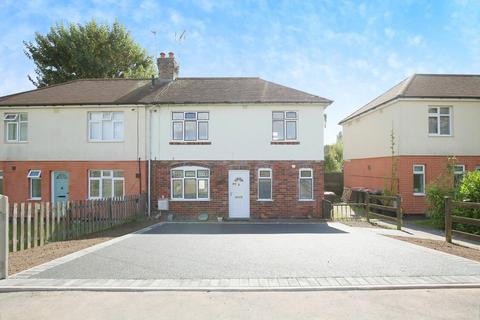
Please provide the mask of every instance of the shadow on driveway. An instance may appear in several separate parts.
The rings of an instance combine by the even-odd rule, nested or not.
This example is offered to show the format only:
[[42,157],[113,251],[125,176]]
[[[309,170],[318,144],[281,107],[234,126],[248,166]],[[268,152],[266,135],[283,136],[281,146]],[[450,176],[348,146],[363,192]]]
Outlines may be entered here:
[[211,223],[168,223],[157,227],[142,233],[145,234],[298,234],[329,234],[347,233],[347,232],[331,227],[325,223],[303,224],[285,224],[281,223],[279,224],[267,223],[263,224],[243,223],[217,223],[219,224]]

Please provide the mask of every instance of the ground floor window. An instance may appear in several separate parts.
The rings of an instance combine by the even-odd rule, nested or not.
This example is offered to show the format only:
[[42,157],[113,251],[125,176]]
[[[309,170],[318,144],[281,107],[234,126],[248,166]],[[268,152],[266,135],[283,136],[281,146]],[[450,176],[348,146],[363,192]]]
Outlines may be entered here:
[[209,200],[210,171],[209,169],[201,167],[179,167],[171,170],[171,198],[174,200]]
[[121,170],[89,170],[89,199],[98,199],[114,197],[124,197],[124,172]]
[[267,168],[268,169],[259,169],[258,172],[258,200],[272,200],[272,170]]
[[454,186],[457,187],[461,182],[464,176],[465,172],[465,165],[455,165],[454,168]]
[[41,170],[29,170],[27,177],[29,180],[29,191],[30,199],[33,200],[40,200],[41,198]]
[[423,165],[414,165],[413,168],[413,193],[419,195],[424,195],[425,193],[425,166]]
[[0,194],[2,194],[3,196],[4,192],[4,179],[3,172],[4,171],[0,170]]
[[313,170],[311,169],[307,169],[303,168],[299,170],[299,199],[302,200],[313,200]]

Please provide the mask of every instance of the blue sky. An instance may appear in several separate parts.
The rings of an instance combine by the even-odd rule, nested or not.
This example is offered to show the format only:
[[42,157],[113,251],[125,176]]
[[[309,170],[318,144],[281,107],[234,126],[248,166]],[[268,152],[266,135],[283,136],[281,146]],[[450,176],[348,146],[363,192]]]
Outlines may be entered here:
[[[94,18],[98,21],[110,23],[117,19],[128,28],[135,39],[152,55],[162,51],[174,51],[180,62],[180,76],[256,76],[325,97],[335,101],[327,110],[328,118],[326,142],[331,143],[341,128],[336,124],[344,117],[412,73],[480,73],[480,1],[411,1],[407,0],[399,1],[248,1],[178,0],[161,1],[105,0],[75,1],[48,0],[20,1],[1,0],[0,5],[0,96],[33,88],[26,75],[33,74],[34,66],[23,53],[23,42],[32,40],[35,32],[46,33],[51,25],[59,21],[82,23]],[[180,43],[175,40],[175,34],[186,30],[186,40]],[[157,30],[156,42],[152,31]]]

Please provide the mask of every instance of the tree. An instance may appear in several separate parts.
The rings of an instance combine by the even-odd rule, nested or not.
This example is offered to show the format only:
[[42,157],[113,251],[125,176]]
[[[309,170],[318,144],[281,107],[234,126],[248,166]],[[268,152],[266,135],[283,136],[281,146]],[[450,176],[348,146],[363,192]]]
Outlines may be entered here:
[[325,172],[341,172],[343,165],[343,144],[342,133],[340,132],[337,136],[335,144],[329,145],[325,145],[324,151],[325,155]]
[[30,81],[37,87],[42,87],[75,79],[90,78],[145,78],[155,74],[155,68],[152,58],[148,56],[145,50],[135,43],[130,34],[120,23],[116,22],[111,26],[104,24],[98,24],[93,20],[84,25],[74,24],[65,25],[59,24],[53,25],[45,36],[35,32],[35,42],[24,42],[26,56],[33,60],[36,67],[35,71],[36,75],[35,80],[29,76]]

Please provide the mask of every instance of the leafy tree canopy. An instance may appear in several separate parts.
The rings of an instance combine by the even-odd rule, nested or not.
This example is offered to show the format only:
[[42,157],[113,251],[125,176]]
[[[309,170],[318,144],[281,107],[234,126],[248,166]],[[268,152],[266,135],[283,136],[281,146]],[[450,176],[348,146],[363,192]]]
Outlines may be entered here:
[[155,68],[152,58],[148,56],[145,50],[135,43],[130,34],[120,23],[116,22],[111,26],[104,24],[98,24],[93,20],[84,25],[76,24],[65,25],[61,23],[51,27],[49,32],[44,36],[36,32],[34,42],[24,42],[26,55],[35,62],[35,79],[29,76],[30,81],[37,87],[42,87],[75,79],[90,78],[145,78],[155,74]]
[[343,167],[343,144],[342,133],[340,132],[337,136],[336,143],[331,145],[325,145],[324,151],[325,155],[325,172],[341,172]]

